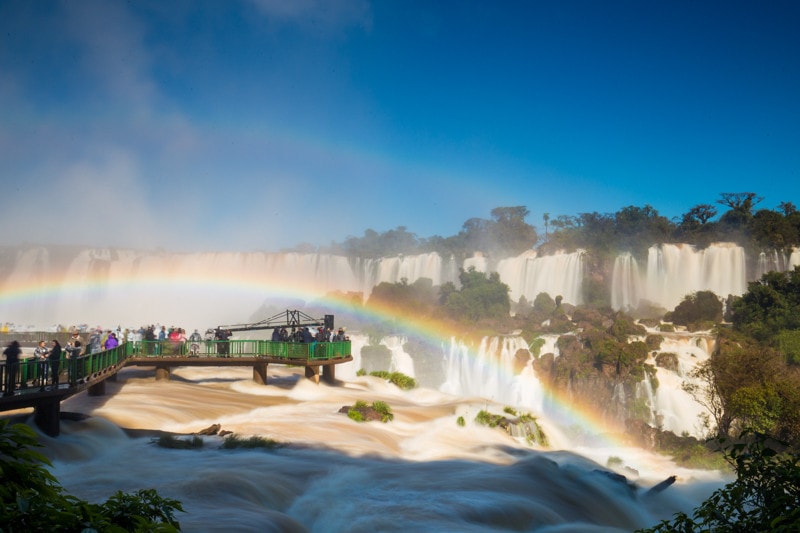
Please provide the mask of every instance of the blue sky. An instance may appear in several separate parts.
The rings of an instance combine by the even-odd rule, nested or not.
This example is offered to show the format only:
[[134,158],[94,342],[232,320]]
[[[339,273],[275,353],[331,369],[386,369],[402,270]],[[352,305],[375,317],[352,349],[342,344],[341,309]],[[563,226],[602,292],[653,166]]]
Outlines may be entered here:
[[52,1],[2,0],[0,10],[0,244],[55,243],[176,250],[278,250],[304,242],[321,246],[373,229],[380,232],[402,226],[421,237],[455,235],[469,217],[489,218],[493,207],[525,205],[531,212],[527,222],[542,228],[542,215],[614,212],[625,206],[650,204],[670,219],[701,203],[714,203],[722,192],[754,191],[765,198],[759,207],[774,208],[782,201],[800,202],[800,2],[602,1],[516,2],[314,0],[146,1],[90,0]]

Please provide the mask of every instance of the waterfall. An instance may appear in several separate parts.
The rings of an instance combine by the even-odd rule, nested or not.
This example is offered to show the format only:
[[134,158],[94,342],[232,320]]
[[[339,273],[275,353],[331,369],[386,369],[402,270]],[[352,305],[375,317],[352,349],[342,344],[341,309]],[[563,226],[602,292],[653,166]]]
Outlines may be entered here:
[[410,355],[405,352],[403,345],[406,341],[405,337],[393,336],[383,338],[381,344],[387,347],[391,353],[391,364],[389,370],[391,372],[399,372],[411,377],[415,377],[414,363]]
[[646,299],[667,309],[671,309],[678,305],[685,296],[696,291],[708,290],[723,298],[730,294],[741,295],[746,291],[746,266],[744,248],[730,243],[715,243],[704,249],[698,251],[694,246],[683,244],[665,244],[649,247],[648,260],[644,291]]
[[770,271],[783,272],[791,270],[796,266],[800,264],[800,249],[792,248],[789,252],[788,258],[786,251],[780,250],[762,251],[759,255],[757,266],[755,279],[759,279],[765,274]]
[[[691,371],[699,364],[707,360],[715,346],[715,339],[707,334],[661,333],[664,338],[659,352],[672,353],[678,357],[678,369],[672,370],[657,366],[656,375],[659,385],[654,398],[653,408],[664,430],[671,431],[677,435],[686,434],[700,438],[705,437],[705,430],[702,426],[700,420],[705,411],[696,400],[683,389],[684,382],[702,386],[704,385],[691,377]],[[649,364],[656,364],[651,358]]]
[[528,344],[520,336],[484,337],[477,351],[472,350],[460,340],[452,339],[449,350],[445,356],[446,374],[446,381],[440,388],[441,392],[462,396],[475,396],[485,398],[501,404],[541,411],[544,395],[542,386],[536,377],[529,364],[525,364],[521,372],[516,371],[519,365],[516,355],[519,350],[528,351]]
[[800,266],[800,248],[793,248],[788,262],[788,269],[792,269],[796,266]]
[[611,305],[613,309],[618,310],[629,311],[638,308],[640,297],[642,291],[641,284],[641,277],[637,263],[635,259],[630,253],[626,252],[617,256],[614,263],[612,276],[611,297]]
[[543,292],[548,293],[551,297],[562,296],[564,301],[578,306],[583,303],[583,262],[584,250],[571,253],[560,252],[552,255],[538,256],[535,251],[530,250],[516,257],[499,260],[497,270],[501,280],[509,286],[511,300],[519,300],[520,296],[524,296],[529,302],[533,302],[537,295]]
[[[81,324],[132,327],[155,322],[193,329],[219,324],[249,322],[253,313],[265,303],[288,300],[304,302],[333,293],[361,293],[365,300],[378,283],[414,282],[421,278],[430,278],[435,286],[448,282],[457,283],[459,266],[453,257],[443,258],[436,253],[369,259],[312,253],[225,252],[221,253],[177,253],[108,249],[49,249],[42,246],[7,252],[0,275],[0,321],[50,330],[56,323],[66,326]],[[499,262],[497,269],[502,281],[508,285],[513,300],[523,295],[531,301],[542,291],[554,296],[562,295],[566,302],[580,304],[583,273],[581,252],[538,257],[533,251]],[[463,262],[462,268],[473,266],[482,271],[489,267],[486,258],[478,255]]]

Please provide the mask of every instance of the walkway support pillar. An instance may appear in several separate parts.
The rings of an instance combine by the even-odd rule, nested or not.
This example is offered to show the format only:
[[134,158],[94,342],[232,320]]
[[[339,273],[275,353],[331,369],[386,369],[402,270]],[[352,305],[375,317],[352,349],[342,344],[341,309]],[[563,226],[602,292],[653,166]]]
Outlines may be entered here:
[[88,387],[87,392],[87,396],[101,396],[105,395],[106,390],[105,379]]
[[59,423],[60,415],[60,403],[61,397],[40,400],[34,408],[34,422],[44,433],[51,437],[57,437],[60,433],[60,427]]
[[319,384],[320,374],[320,365],[309,365],[305,367],[305,377],[313,381],[317,384]]
[[322,370],[322,377],[323,381],[331,385],[335,384],[335,365],[325,365]]
[[267,385],[267,371],[268,363],[256,363],[253,368],[253,381],[258,384]]
[[170,380],[170,367],[166,365],[156,365],[156,380]]

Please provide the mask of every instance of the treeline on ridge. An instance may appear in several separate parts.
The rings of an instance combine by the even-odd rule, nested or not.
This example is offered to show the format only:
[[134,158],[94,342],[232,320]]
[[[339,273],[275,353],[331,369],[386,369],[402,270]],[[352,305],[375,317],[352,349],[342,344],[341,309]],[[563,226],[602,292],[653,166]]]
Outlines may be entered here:
[[356,257],[369,258],[437,252],[444,257],[468,257],[479,251],[497,259],[512,256],[537,247],[544,252],[583,249],[600,256],[628,251],[641,258],[649,246],[659,243],[686,243],[704,247],[713,242],[735,242],[751,252],[766,250],[783,250],[800,245],[800,212],[791,201],[779,202],[777,209],[755,209],[764,199],[753,192],[724,193],[713,203],[699,204],[672,220],[662,216],[652,205],[624,207],[614,213],[585,213],[551,216],[548,212],[541,215],[544,232],[525,221],[531,212],[524,206],[492,208],[490,219],[472,218],[464,222],[458,234],[448,237],[434,236],[422,239],[403,226],[380,233],[368,228],[361,237],[348,236],[342,243],[336,242],[318,251]]

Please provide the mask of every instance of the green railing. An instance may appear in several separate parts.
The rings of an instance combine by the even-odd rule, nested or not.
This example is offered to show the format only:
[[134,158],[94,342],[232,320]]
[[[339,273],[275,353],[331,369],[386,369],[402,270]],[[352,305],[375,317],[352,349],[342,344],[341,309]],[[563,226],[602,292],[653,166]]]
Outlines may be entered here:
[[[351,356],[351,341],[302,343],[259,340],[231,340],[226,341],[206,341],[179,343],[168,341],[149,341],[127,342],[113,349],[84,355],[74,358],[62,353],[58,367],[59,383],[73,386],[83,383],[132,357],[142,358],[167,359],[174,357],[203,357],[228,358],[261,356],[284,359],[289,363],[299,361],[319,361]],[[9,368],[4,361],[0,361],[0,389],[3,394],[19,390],[42,388],[54,384],[50,359],[39,360],[23,359],[13,368]]]
[[148,341],[130,342],[125,344],[128,356],[153,358],[190,357],[217,357],[226,358],[263,356],[296,360],[324,360],[350,356],[351,341],[302,343],[261,340],[229,340],[227,341],[204,341],[177,343],[170,341]]
[[[53,370],[57,368],[59,378],[58,383],[74,386],[104,372],[110,368],[118,365],[128,357],[124,345],[115,348],[91,354],[87,354],[76,357],[70,357],[63,351],[56,368],[50,358],[35,360],[31,358],[23,359],[12,370],[4,361],[0,366],[0,379],[3,394],[16,390],[41,389],[56,382],[53,375]],[[9,382],[13,376],[13,383]]]

